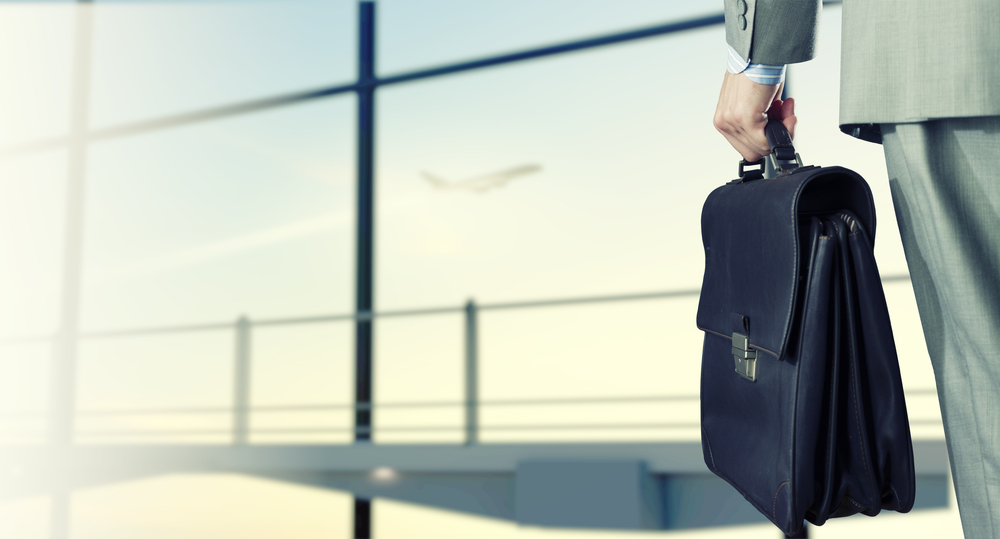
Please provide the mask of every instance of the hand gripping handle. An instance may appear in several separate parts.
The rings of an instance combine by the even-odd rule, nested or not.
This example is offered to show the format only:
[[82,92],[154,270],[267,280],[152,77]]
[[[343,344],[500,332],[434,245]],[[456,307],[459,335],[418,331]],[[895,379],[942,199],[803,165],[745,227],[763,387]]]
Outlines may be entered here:
[[[748,181],[765,177],[765,159],[769,160],[774,176],[781,176],[803,166],[801,159],[795,151],[790,134],[780,120],[769,119],[764,130],[771,153],[757,161],[753,162],[741,160],[739,164],[739,181]],[[759,165],[759,170],[745,170],[745,167]]]
[[790,134],[782,123],[778,120],[769,118],[764,130],[772,156],[779,161],[795,161],[795,152]]

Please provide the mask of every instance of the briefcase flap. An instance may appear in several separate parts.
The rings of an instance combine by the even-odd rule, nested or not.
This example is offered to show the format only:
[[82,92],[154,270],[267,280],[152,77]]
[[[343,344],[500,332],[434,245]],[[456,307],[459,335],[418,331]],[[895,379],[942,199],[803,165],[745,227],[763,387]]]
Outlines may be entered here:
[[[782,177],[727,184],[718,188],[710,194],[703,208],[702,230],[706,264],[697,317],[698,328],[725,338],[733,338],[734,332],[746,336],[750,348],[765,352],[779,359],[784,358],[792,331],[799,285],[804,279],[802,268],[808,263],[808,246],[799,234],[802,218],[848,210],[855,214],[874,243],[875,225],[874,205],[869,187],[861,176],[843,167],[814,167]],[[800,232],[804,235],[809,230],[806,225]]]

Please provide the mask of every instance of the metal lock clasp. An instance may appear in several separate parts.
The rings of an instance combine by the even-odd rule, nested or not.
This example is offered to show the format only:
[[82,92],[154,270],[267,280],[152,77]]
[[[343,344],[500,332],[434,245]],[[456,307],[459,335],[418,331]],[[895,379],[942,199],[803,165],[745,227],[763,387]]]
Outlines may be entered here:
[[756,370],[757,350],[751,348],[749,341],[747,336],[734,332],[732,338],[732,352],[735,362],[735,371],[742,377],[752,382],[756,381]]

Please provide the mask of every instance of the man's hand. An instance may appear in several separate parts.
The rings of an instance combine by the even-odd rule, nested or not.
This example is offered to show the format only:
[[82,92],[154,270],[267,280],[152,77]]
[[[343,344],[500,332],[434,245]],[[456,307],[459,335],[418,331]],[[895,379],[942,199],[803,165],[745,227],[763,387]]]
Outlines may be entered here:
[[713,122],[716,128],[747,161],[755,161],[770,153],[764,130],[768,117],[780,120],[794,138],[794,129],[797,119],[794,114],[794,100],[790,98],[782,101],[780,97],[783,84],[773,85],[764,85],[753,82],[744,74],[733,74],[726,72]]

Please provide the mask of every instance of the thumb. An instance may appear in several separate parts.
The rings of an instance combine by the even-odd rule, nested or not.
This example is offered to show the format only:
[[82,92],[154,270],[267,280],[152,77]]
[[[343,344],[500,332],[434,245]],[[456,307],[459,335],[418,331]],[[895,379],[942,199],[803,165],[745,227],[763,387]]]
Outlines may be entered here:
[[778,117],[788,131],[790,136],[794,139],[794,130],[797,122],[797,118],[794,113],[795,103],[793,98],[788,98],[781,104]]

